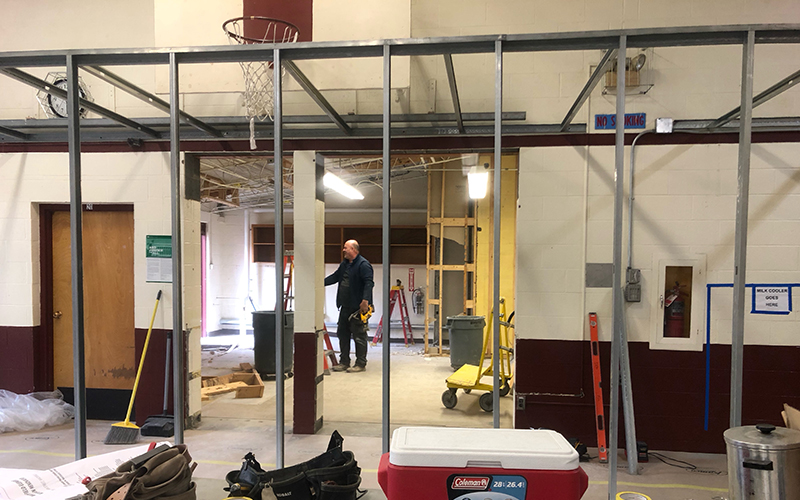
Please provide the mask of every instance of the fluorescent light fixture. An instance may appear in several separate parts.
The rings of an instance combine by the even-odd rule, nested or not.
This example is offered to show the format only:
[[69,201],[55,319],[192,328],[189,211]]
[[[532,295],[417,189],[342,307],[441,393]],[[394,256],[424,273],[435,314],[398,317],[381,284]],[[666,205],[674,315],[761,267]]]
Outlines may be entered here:
[[486,196],[489,177],[488,164],[485,164],[481,167],[476,166],[470,167],[468,174],[468,183],[469,197],[472,199],[482,199]]
[[331,172],[326,172],[323,178],[323,183],[325,187],[333,190],[343,195],[348,198],[355,200],[363,200],[364,198],[363,194],[359,192],[356,188],[347,183]]

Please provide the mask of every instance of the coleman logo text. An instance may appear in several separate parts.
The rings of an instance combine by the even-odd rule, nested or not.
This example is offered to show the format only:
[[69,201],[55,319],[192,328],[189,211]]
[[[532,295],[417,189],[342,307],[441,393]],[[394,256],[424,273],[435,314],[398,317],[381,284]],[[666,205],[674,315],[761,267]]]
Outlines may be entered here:
[[490,477],[470,477],[458,476],[453,479],[452,489],[462,489],[485,490],[489,485]]

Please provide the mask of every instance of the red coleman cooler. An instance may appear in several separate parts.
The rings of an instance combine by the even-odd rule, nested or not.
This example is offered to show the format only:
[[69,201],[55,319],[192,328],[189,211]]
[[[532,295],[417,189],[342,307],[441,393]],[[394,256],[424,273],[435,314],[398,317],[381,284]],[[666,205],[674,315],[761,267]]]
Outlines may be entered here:
[[479,498],[483,500],[579,500],[588,487],[588,476],[579,466],[578,454],[562,435],[548,430],[403,427],[393,433],[390,451],[382,456],[378,472],[378,482],[389,500],[416,499],[464,500]]

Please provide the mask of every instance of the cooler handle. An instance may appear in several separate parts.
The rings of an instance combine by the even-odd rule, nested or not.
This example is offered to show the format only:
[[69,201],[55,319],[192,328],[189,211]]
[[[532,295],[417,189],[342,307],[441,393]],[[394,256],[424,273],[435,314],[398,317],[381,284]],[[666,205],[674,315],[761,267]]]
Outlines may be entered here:
[[468,460],[465,467],[471,467],[492,468],[502,468],[502,461],[472,460]]

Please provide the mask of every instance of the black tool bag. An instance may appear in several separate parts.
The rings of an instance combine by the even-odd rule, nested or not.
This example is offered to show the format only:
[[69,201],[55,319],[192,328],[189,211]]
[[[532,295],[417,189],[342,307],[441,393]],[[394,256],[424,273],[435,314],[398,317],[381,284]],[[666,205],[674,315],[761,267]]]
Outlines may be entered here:
[[335,430],[330,440],[327,451],[305,462],[289,467],[272,471],[264,471],[251,452],[246,455],[241,469],[229,472],[226,476],[229,487],[230,496],[242,496],[258,500],[267,499],[296,500],[355,500],[361,480],[359,468],[352,452],[342,450],[343,437]]

